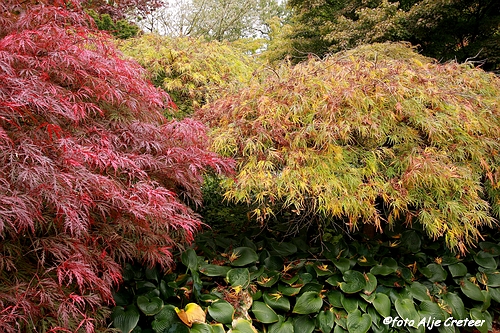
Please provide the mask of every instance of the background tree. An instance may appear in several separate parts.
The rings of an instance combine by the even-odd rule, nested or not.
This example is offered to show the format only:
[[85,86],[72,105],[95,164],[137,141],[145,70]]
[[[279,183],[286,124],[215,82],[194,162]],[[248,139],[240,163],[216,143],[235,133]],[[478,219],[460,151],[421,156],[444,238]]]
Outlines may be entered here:
[[496,69],[499,63],[498,54],[500,19],[500,2],[493,0],[484,1],[472,0],[456,0],[452,1],[438,0],[414,0],[394,2],[385,0],[365,1],[355,0],[344,2],[326,0],[318,1],[291,0],[289,4],[294,10],[295,32],[290,35],[296,50],[294,55],[299,57],[306,53],[314,53],[321,56],[329,52],[335,52],[362,44],[387,41],[408,41],[420,47],[423,54],[442,60],[453,60],[464,61],[479,54],[476,60],[484,60],[486,69]]
[[154,11],[160,7],[166,4],[166,0],[81,0],[80,2],[85,9],[94,11],[99,14],[107,14],[114,21],[125,19],[132,14],[139,14],[146,15]]
[[184,243],[190,241],[201,223],[187,204],[200,204],[202,174],[207,167],[219,172],[229,171],[231,163],[206,150],[205,126],[188,118],[181,122],[168,122],[162,114],[172,103],[167,94],[155,88],[145,77],[145,72],[134,62],[123,60],[111,42],[98,32],[89,28],[89,19],[76,1],[54,6],[54,1],[32,4],[22,11],[21,2],[10,0],[0,4],[0,167],[0,326],[3,332],[92,332],[104,326],[112,299],[111,288],[121,280],[121,263],[132,261],[168,268],[172,263],[172,252]]
[[121,39],[125,39],[137,36],[140,31],[140,29],[136,24],[132,23],[125,19],[114,19],[108,14],[100,14],[95,11],[91,9],[92,10],[87,10],[88,14],[91,16],[99,30],[107,31],[111,34],[117,38]]
[[174,37],[185,36],[202,37],[208,40],[227,41],[233,41],[240,38],[260,38],[267,37],[269,30],[268,20],[275,16],[284,16],[284,6],[275,0],[254,0],[246,1],[224,0],[176,0],[147,16],[143,16],[139,23],[144,30]]
[[491,226],[500,214],[499,132],[500,128],[499,106],[500,80],[492,74],[455,63],[439,65],[399,44],[378,44],[337,54],[322,61],[313,59],[292,67],[286,64],[233,95],[218,100],[200,110],[196,115],[212,127],[212,146],[215,151],[239,160],[236,179],[225,180],[226,197],[230,200],[256,205],[255,214],[262,222],[268,222],[270,216],[296,216],[283,220],[295,229],[316,224],[320,228],[346,227],[352,230],[364,224],[370,224],[381,230],[385,226],[420,224],[431,238],[444,237],[448,246],[462,252],[479,237],[481,226]]

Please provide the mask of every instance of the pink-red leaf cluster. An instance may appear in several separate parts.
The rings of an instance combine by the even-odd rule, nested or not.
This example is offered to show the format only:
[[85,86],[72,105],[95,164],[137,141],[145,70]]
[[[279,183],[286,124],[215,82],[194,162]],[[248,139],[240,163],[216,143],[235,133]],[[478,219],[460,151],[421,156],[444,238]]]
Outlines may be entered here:
[[172,263],[172,250],[191,239],[202,223],[187,204],[200,204],[202,175],[208,168],[223,174],[232,170],[232,162],[221,158],[206,149],[205,127],[196,121],[169,122],[163,115],[173,105],[169,96],[156,88],[147,80],[145,71],[135,63],[124,60],[107,37],[89,26],[90,18],[84,14],[77,2],[66,2],[59,6],[57,1],[38,2],[25,6],[22,1],[8,0],[0,3],[0,326],[4,332],[34,332],[44,327],[53,332],[95,331],[106,317],[106,303],[112,303],[111,290],[121,279],[121,263],[132,260],[168,268]]

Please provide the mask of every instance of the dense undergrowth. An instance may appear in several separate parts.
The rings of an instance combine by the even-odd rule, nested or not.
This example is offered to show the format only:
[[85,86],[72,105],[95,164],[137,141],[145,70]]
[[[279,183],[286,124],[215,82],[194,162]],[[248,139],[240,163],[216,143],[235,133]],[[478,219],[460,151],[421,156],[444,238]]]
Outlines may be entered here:
[[[126,265],[124,272],[124,283],[114,295],[117,305],[113,310],[113,324],[123,332],[165,333],[170,332],[253,332],[291,333],[330,332],[431,332],[473,331],[488,332],[500,300],[500,272],[498,268],[500,252],[497,234],[490,234],[464,257],[448,250],[443,238],[431,243],[422,228],[416,225],[409,229],[389,230],[372,238],[363,233],[339,234],[333,230],[312,241],[306,232],[288,238],[284,231],[264,230],[249,223],[241,207],[229,206],[219,214],[212,211],[214,224],[211,229],[198,235],[194,246],[178,254],[177,266],[166,273],[139,265]],[[384,323],[387,317],[407,319],[406,322]],[[214,205],[206,209],[225,206],[215,198]],[[470,322],[476,326],[467,327]]]

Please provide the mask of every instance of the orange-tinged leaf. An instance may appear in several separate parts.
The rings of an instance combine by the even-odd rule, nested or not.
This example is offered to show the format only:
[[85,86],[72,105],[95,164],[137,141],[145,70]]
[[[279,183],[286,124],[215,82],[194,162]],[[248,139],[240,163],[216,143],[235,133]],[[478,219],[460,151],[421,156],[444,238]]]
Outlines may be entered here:
[[206,315],[204,311],[198,304],[194,303],[188,303],[184,309],[180,309],[176,307],[175,310],[179,318],[185,324],[190,327],[195,323],[204,323],[206,319]]

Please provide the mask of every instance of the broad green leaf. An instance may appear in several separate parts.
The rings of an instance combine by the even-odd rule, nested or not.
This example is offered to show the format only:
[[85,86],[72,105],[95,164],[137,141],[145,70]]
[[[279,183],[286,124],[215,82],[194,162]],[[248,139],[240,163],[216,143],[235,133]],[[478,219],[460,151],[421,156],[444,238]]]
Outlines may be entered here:
[[489,290],[492,300],[493,300],[498,303],[500,303],[500,289],[498,288],[489,288]]
[[279,321],[269,326],[269,333],[294,333],[294,327],[292,323],[288,320],[285,321],[283,317],[279,315]]
[[481,249],[485,252],[490,254],[493,256],[499,256],[500,254],[500,245],[495,243],[487,242],[480,242],[479,245]]
[[494,271],[496,272],[488,273],[484,273],[484,275],[486,278],[486,285],[489,287],[500,287],[500,272],[498,271]]
[[157,268],[153,268],[147,267],[145,269],[145,275],[146,279],[151,280],[157,283],[159,282],[160,276]]
[[343,308],[342,301],[344,297],[344,294],[338,290],[332,290],[327,293],[328,302],[334,307],[341,308]]
[[232,329],[227,333],[258,333],[256,329],[253,326],[250,321],[247,320],[242,318],[239,318],[234,320],[232,324]]
[[375,293],[375,298],[372,303],[377,312],[383,317],[387,317],[390,315],[391,307],[391,302],[389,298],[386,294],[380,293]]
[[348,331],[344,329],[339,325],[335,325],[333,332],[334,333],[348,333]]
[[484,251],[479,251],[474,257],[474,261],[479,265],[485,268],[490,269],[496,269],[497,267],[497,263],[493,255]]
[[209,324],[203,323],[194,323],[190,329],[189,332],[192,333],[213,333],[213,329],[212,328]]
[[130,294],[125,290],[126,291],[122,291],[116,292],[118,291],[112,291],[113,300],[114,300],[116,305],[119,306],[125,306],[130,304],[131,302],[132,304],[132,298]]
[[372,256],[368,255],[364,255],[358,258],[357,259],[357,263],[359,266],[366,267],[374,266],[378,263],[377,262]]
[[398,264],[397,263],[393,258],[385,257],[382,260],[380,265],[377,265],[373,267],[370,271],[373,275],[379,275],[386,276],[388,275],[396,272],[398,268]]
[[271,246],[274,251],[280,256],[282,257],[286,257],[295,254],[297,251],[297,247],[293,243],[283,242],[271,242]]
[[336,274],[334,275],[329,277],[325,282],[335,287],[336,287],[340,284],[339,283],[343,281],[342,276],[341,274]]
[[343,278],[345,282],[341,282],[340,284],[340,288],[343,292],[348,293],[356,293],[360,291],[366,287],[366,282],[364,275],[358,271],[351,270],[349,271],[344,272],[343,277]]
[[365,333],[370,329],[372,322],[370,315],[366,314],[367,313],[363,314],[362,315],[360,310],[356,310],[356,311],[349,313],[347,317],[347,328],[349,332],[356,333]]
[[257,321],[258,321],[265,324],[274,323],[278,321],[278,316],[274,310],[268,305],[266,303],[262,302],[254,301],[252,307],[252,311]]
[[[372,319],[372,330],[376,329],[376,327],[383,326],[381,323],[382,317],[373,306],[367,306],[366,313],[369,314]],[[375,294],[372,295],[375,297]]]
[[338,325],[342,327],[343,329],[347,330],[347,317],[348,315],[346,311],[342,309],[337,309],[333,308],[333,311],[336,325]]
[[154,319],[151,324],[152,329],[157,333],[162,333],[176,323],[182,323],[178,317],[174,306],[167,304],[163,308],[159,313],[154,316]]
[[259,258],[255,251],[252,249],[248,247],[239,247],[234,249],[231,255],[231,257],[233,256],[237,258],[231,262],[231,265],[234,266],[238,267],[245,266],[252,263],[256,262]]
[[140,318],[140,314],[138,310],[134,305],[131,305],[126,308],[120,306],[114,307],[111,316],[113,322],[113,326],[118,329],[123,333],[130,333],[136,327],[138,322]]
[[218,323],[214,324],[210,324],[213,333],[225,333],[224,327],[221,323]]
[[321,332],[326,333],[330,333],[333,328],[335,322],[334,321],[334,315],[332,311],[330,310],[324,310],[326,311],[321,311],[317,316],[316,318],[317,326]]
[[243,241],[243,245],[246,247],[250,248],[255,251],[257,250],[257,247],[255,243],[247,237],[244,237]]
[[265,266],[261,265],[258,269],[254,270],[253,269],[249,269],[250,273],[250,280],[252,281],[259,278],[265,271]]
[[434,263],[432,263],[426,266],[427,271],[431,273],[429,275],[425,274],[431,282],[439,282],[444,281],[447,277],[447,273],[441,265]]
[[478,286],[471,282],[467,279],[464,279],[460,280],[460,287],[463,293],[468,297],[474,300],[482,302],[485,300],[480,288]]
[[220,299],[221,299],[221,295],[217,295],[213,293],[210,293],[206,294],[204,293],[199,296],[199,300],[204,302],[207,303],[212,303]]
[[389,267],[391,266],[379,265],[375,265],[377,266],[373,266],[370,270],[370,273],[374,275],[379,275],[386,276],[395,272],[396,272],[397,268]]
[[281,281],[287,285],[292,285],[296,283],[299,279],[299,275],[297,273],[290,278],[287,279],[283,277],[281,277],[280,281]]
[[226,278],[229,284],[233,287],[238,287],[238,286],[244,289],[248,287],[250,283],[250,274],[248,268],[236,268],[229,270],[227,273]]
[[156,288],[152,290],[151,290],[141,296],[145,296],[150,299],[152,298],[159,297],[161,294],[160,290]]
[[336,269],[327,265],[315,264],[314,266],[313,264],[314,271],[315,271],[317,276],[329,276],[333,275],[333,271]]
[[485,311],[490,307],[491,303],[491,295],[489,291],[490,290],[481,290],[481,291],[483,295],[485,300],[484,300],[482,305],[481,307],[481,311]]
[[145,296],[138,296],[137,299],[137,305],[142,312],[147,316],[151,316],[156,314],[160,312],[162,309],[164,304],[162,299],[158,297],[149,298]]
[[397,312],[401,319],[402,318],[407,319],[411,321],[412,319],[414,322],[413,328],[414,326],[416,329],[418,323],[420,319],[419,315],[415,307],[413,300],[409,298],[397,298],[394,304]]
[[453,278],[454,277],[458,277],[465,276],[467,273],[467,268],[463,263],[459,262],[460,263],[453,264],[448,266],[448,268]]
[[296,286],[292,286],[285,284],[279,284],[278,287],[279,292],[286,296],[294,296],[300,293],[302,286],[300,285]]
[[225,277],[231,268],[226,266],[221,266],[203,263],[202,263],[199,268],[200,272],[207,276],[214,277],[216,276]]
[[314,331],[315,327],[314,321],[308,316],[307,315],[304,315],[300,316],[295,316],[295,318],[293,322],[294,332],[307,333],[311,333]]
[[339,258],[338,260],[336,259],[332,260],[332,263],[343,273],[349,270],[350,268],[350,262],[348,259],[344,258]]
[[[482,333],[488,333],[488,322],[487,324],[488,319],[485,312],[483,312],[480,310],[476,308],[472,308],[470,311],[470,319],[474,320],[475,321],[479,321],[478,324],[481,323],[483,324],[480,326],[473,326]],[[481,321],[485,320],[484,321],[484,322]]]
[[369,304],[373,303],[374,299],[375,299],[376,293],[372,293],[368,295],[363,293],[362,293],[358,295],[367,302],[366,304],[368,304],[369,302]]
[[447,293],[443,295],[443,299],[445,303],[445,304],[449,306],[452,312],[452,316],[456,319],[461,320],[461,319],[465,319],[466,315],[466,311],[462,300],[457,294],[453,293]]
[[419,307],[420,309],[419,314],[421,319],[425,317],[439,320],[444,321],[446,318],[445,314],[438,304],[429,300],[425,300],[420,303]]
[[303,292],[314,291],[320,293],[323,289],[324,285],[316,282],[312,282],[305,284],[301,289],[301,294],[305,293]]
[[345,297],[343,298],[342,299],[342,305],[345,310],[349,313],[350,313],[358,309],[358,299],[350,297]]
[[279,273],[277,272],[273,272],[268,274],[264,273],[258,277],[257,282],[260,286],[268,288],[272,286],[277,282],[279,281],[280,277]]
[[220,300],[215,302],[208,307],[208,312],[211,317],[216,321],[224,324],[228,324],[232,322],[235,310],[231,304],[224,300]]
[[295,305],[293,309],[293,313],[302,314],[307,314],[319,312],[323,304],[323,300],[319,292],[313,291],[307,291],[302,294],[297,300]]
[[152,290],[156,289],[156,285],[151,282],[142,280],[136,282],[136,289],[138,294],[144,294]]
[[161,332],[155,332],[158,333],[190,333],[190,328],[183,323],[180,323],[176,322],[169,327],[168,330]]
[[377,286],[377,278],[371,273],[367,273],[363,274],[365,275],[366,284],[363,290],[364,293],[368,295],[374,292]]
[[196,271],[198,267],[198,258],[194,249],[190,248],[188,249],[182,253],[181,258],[182,263],[189,269],[192,271]]
[[284,264],[283,257],[279,256],[269,256],[264,259],[264,264],[266,268],[270,271],[278,271],[283,269]]
[[432,300],[431,299],[430,292],[426,286],[417,281],[416,281],[411,284],[410,288],[410,292],[412,296],[413,297],[420,301]]
[[288,298],[284,296],[280,293],[272,293],[265,292],[263,295],[264,302],[269,305],[269,306],[275,310],[279,310],[284,311],[286,312],[290,310],[290,302]]
[[401,236],[401,246],[413,253],[416,253],[420,251],[421,243],[421,236],[414,230],[408,230],[404,232],[403,232]]

